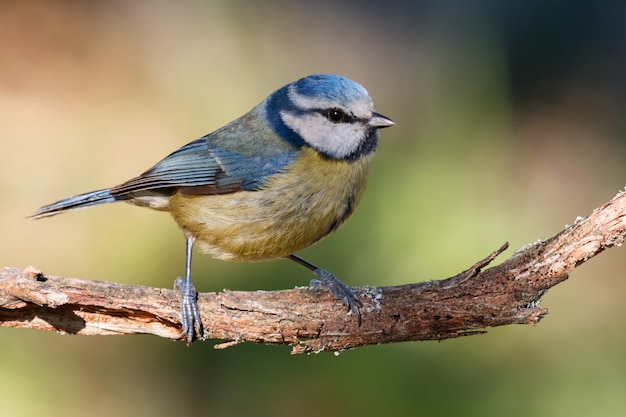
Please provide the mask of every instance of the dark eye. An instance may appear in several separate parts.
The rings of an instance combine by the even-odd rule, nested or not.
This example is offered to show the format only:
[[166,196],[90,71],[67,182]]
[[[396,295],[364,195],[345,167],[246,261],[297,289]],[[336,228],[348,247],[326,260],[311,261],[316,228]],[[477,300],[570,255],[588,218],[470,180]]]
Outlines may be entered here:
[[328,119],[329,120],[334,123],[339,123],[347,120],[347,115],[340,109],[335,108],[331,108],[326,110],[325,115]]

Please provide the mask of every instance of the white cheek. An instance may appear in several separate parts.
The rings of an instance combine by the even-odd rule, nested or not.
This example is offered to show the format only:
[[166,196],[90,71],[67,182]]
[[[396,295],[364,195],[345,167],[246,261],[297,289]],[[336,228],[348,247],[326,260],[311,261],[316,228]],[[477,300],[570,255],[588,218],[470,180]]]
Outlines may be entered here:
[[357,150],[364,136],[363,127],[358,123],[332,123],[320,114],[293,115],[287,112],[281,112],[281,117],[285,124],[300,135],[305,142],[315,149],[334,158],[341,159],[349,155]]

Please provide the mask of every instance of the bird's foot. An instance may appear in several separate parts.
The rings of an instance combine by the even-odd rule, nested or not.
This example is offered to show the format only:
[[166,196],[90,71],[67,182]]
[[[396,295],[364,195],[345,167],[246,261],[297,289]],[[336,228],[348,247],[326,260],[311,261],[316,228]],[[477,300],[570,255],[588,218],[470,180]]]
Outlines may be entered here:
[[359,326],[361,325],[361,318],[360,309],[363,305],[359,297],[350,286],[349,287],[328,271],[319,268],[313,271],[319,278],[319,280],[315,279],[310,282],[311,286],[316,287],[323,287],[329,290],[333,296],[342,301],[343,304],[347,307],[348,311],[352,311],[356,318]]
[[197,300],[198,293],[190,280],[185,280],[180,277],[177,277],[174,284],[174,288],[181,292],[181,315],[182,333],[186,340],[189,346],[195,339],[203,337],[203,328],[198,307]]

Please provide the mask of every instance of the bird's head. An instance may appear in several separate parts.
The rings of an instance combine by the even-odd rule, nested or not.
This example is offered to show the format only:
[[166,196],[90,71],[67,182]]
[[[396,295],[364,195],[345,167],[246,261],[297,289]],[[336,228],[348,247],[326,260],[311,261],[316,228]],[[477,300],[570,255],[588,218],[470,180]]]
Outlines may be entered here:
[[373,101],[363,86],[342,76],[326,74],[317,74],[300,79],[279,89],[266,99],[266,116],[275,133],[285,140],[297,146],[307,145],[329,158],[340,160],[356,160],[375,151],[378,140],[378,129],[394,125],[390,119],[374,111]]

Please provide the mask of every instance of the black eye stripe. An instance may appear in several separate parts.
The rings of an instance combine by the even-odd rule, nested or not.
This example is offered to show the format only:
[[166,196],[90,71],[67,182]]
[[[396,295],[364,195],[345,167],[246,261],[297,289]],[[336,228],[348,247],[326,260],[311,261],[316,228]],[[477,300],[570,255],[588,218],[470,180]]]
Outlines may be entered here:
[[343,110],[339,108],[328,108],[324,109],[312,109],[312,111],[318,112],[326,118],[333,123],[356,123],[364,120],[357,117],[352,114],[348,113]]

